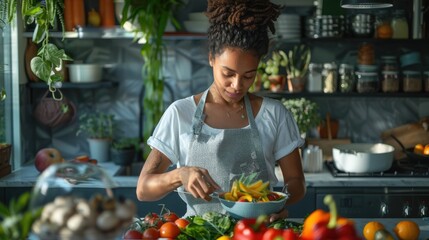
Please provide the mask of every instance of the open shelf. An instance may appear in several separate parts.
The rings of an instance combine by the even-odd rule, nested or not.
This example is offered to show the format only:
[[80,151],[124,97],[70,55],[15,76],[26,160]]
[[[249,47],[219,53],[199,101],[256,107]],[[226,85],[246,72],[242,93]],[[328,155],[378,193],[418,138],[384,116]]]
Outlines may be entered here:
[[[99,81],[101,82],[85,83],[79,83],[63,82],[61,88],[59,89],[87,89],[106,88],[113,88],[119,85],[118,84],[117,82],[105,81]],[[48,85],[44,82],[31,82],[27,84],[29,85],[28,86],[33,89],[47,89]]]

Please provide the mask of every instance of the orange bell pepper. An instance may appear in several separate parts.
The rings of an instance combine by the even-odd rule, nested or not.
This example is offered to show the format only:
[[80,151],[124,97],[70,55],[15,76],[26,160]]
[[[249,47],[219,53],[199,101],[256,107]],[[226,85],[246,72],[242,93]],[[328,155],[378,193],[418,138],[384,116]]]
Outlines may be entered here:
[[362,239],[358,236],[357,236],[353,221],[342,217],[338,217],[335,203],[331,195],[327,195],[324,199],[324,203],[329,206],[330,212],[326,212],[320,209],[316,210],[308,216],[304,222],[303,229],[301,236],[301,239],[306,240],[330,239],[332,240],[339,239],[358,240]]

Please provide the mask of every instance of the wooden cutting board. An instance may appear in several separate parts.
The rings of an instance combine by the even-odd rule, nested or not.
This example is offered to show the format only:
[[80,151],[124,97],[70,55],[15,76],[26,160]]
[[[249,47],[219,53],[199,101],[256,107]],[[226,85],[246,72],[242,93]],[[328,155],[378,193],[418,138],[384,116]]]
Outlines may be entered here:
[[401,159],[406,157],[401,146],[390,136],[394,135],[407,149],[412,148],[419,143],[424,145],[429,143],[429,118],[424,118],[418,122],[406,124],[393,128],[385,130],[381,134],[381,138],[382,142],[388,144],[392,145],[395,149],[394,155],[395,159]]

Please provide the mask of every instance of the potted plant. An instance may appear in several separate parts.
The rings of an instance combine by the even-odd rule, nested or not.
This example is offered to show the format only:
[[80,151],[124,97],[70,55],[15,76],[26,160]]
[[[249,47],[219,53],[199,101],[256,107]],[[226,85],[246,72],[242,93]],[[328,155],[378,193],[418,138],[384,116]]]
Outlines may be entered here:
[[272,52],[271,57],[266,60],[262,60],[259,64],[258,69],[258,78],[255,84],[260,85],[265,89],[269,89],[274,92],[278,92],[283,90],[285,85],[285,81],[286,77],[284,73],[281,72],[281,67],[285,67],[286,63],[285,59],[286,57],[285,52],[281,50],[277,50]]
[[163,95],[164,77],[162,76],[163,60],[163,56],[165,49],[165,45],[163,39],[165,30],[170,21],[176,28],[180,28],[179,24],[173,16],[173,11],[183,3],[179,0],[162,0],[164,1],[154,0],[141,1],[135,0],[123,0],[124,4],[122,10],[121,26],[123,26],[130,22],[136,25],[132,30],[139,38],[139,43],[142,43],[141,52],[144,61],[143,70],[144,75],[143,78],[145,89],[143,100],[145,121],[143,132],[143,139],[147,140],[161,117],[164,110],[163,101]]
[[79,117],[79,128],[76,135],[84,134],[88,137],[87,139],[89,144],[90,152],[90,157],[100,162],[104,162],[109,161],[109,151],[110,145],[112,141],[115,124],[114,115],[98,112],[88,114],[84,114]]
[[309,47],[303,44],[295,46],[284,55],[285,59],[285,64],[287,76],[288,88],[290,92],[300,92],[304,90],[305,84],[305,77],[308,72],[308,68],[311,58],[311,51]]
[[300,131],[301,135],[305,138],[306,133],[312,128],[318,126],[321,121],[318,104],[305,98],[299,98],[297,99],[282,99],[283,104],[292,114],[297,124]]
[[[35,24],[32,41],[41,45],[36,56],[31,59],[31,70],[36,76],[47,83],[50,91],[54,93],[57,85],[64,80],[64,72],[61,71],[64,65],[63,62],[73,60],[65,53],[64,49],[60,49],[49,41],[49,35],[51,28],[55,25],[57,20],[61,24],[64,36],[64,21],[63,14],[64,4],[63,0],[38,1],[30,0],[22,0],[20,5],[21,7],[21,15],[26,25]],[[16,17],[17,11],[18,0],[2,0],[0,6],[0,27],[7,23],[11,24]],[[54,99],[62,99],[62,95],[60,91],[58,96],[53,94]]]
[[113,140],[111,148],[111,158],[114,163],[121,166],[129,166],[134,160],[136,156],[136,154],[140,147],[140,138],[132,138],[124,137],[126,138],[121,138]]

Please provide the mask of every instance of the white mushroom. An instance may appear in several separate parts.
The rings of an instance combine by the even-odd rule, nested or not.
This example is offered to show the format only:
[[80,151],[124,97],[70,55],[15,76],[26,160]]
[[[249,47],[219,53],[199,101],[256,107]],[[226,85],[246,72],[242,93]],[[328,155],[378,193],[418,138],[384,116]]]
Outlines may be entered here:
[[115,213],[118,219],[119,218],[121,220],[130,220],[134,216],[134,212],[132,211],[131,207],[130,207],[124,203],[125,204],[117,204],[116,206]]
[[73,200],[73,198],[69,196],[57,196],[54,200],[54,204],[58,206],[70,206],[74,205]]
[[86,217],[90,217],[92,213],[93,210],[91,208],[88,202],[82,199],[81,199],[77,201],[76,209],[77,213],[78,213]]
[[56,208],[57,206],[52,202],[47,204],[43,207],[43,208],[40,219],[43,221],[48,221],[52,213]]
[[32,231],[42,239],[54,239],[55,235],[56,236],[59,229],[57,225],[48,222],[44,222],[40,220],[36,220],[33,224],[32,227]]
[[69,207],[63,206],[62,207],[58,207],[54,209],[50,217],[50,222],[57,225],[58,226],[64,226],[68,218],[72,215],[74,211],[73,207]]
[[104,231],[109,231],[113,229],[118,225],[119,221],[119,220],[116,216],[112,211],[104,211],[99,215],[97,219],[96,224],[98,228]]
[[71,231],[75,232],[79,232],[89,225],[88,220],[86,217],[81,214],[74,214],[74,215],[70,217],[67,221],[67,226]]

